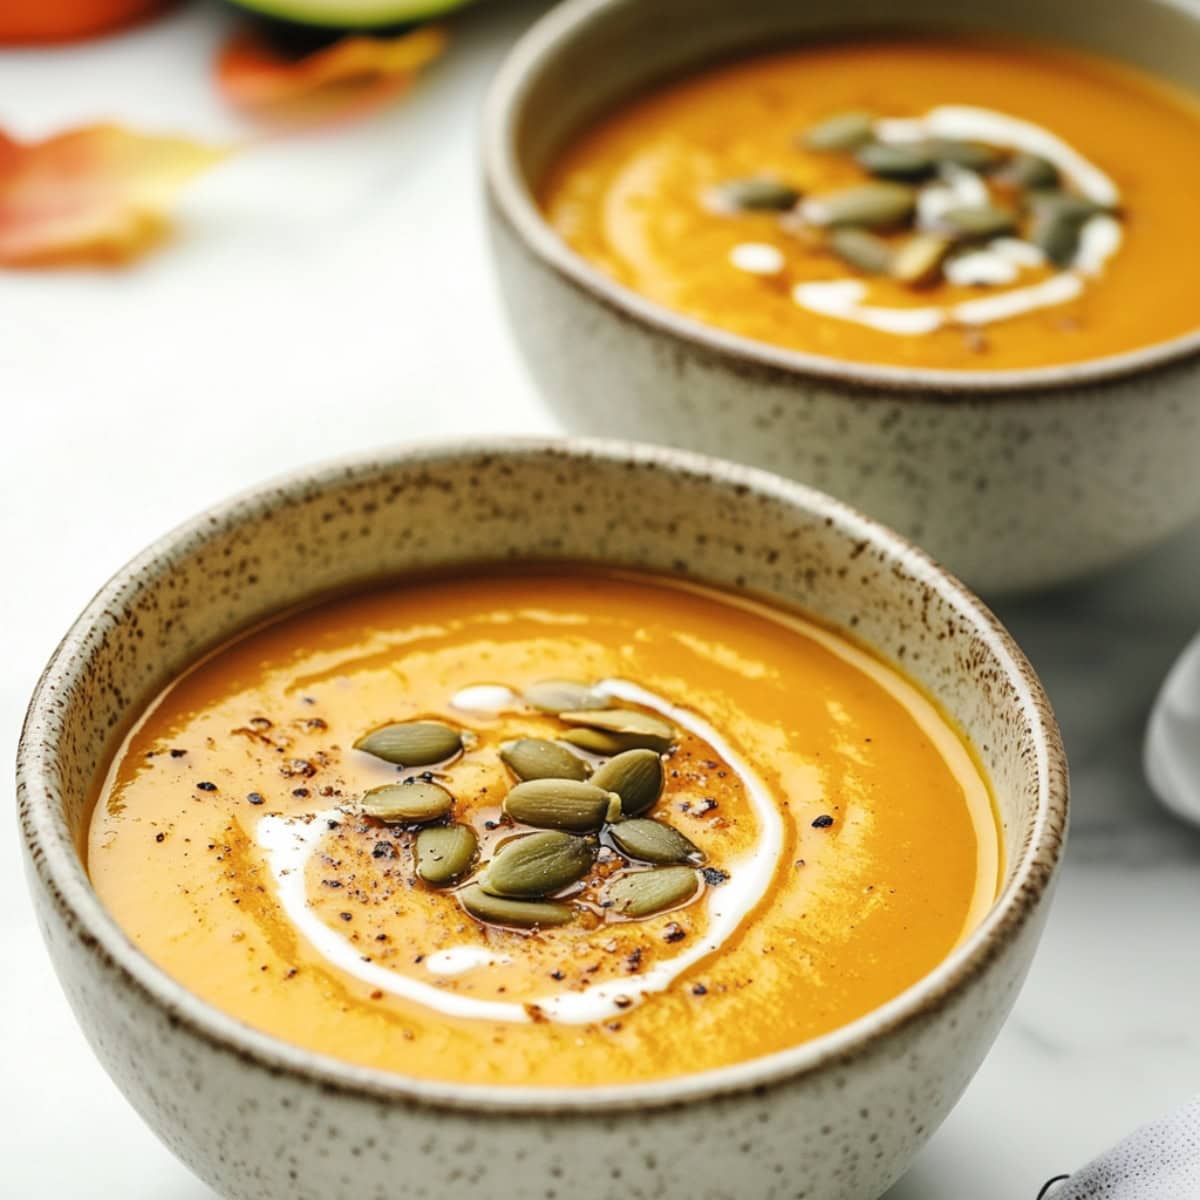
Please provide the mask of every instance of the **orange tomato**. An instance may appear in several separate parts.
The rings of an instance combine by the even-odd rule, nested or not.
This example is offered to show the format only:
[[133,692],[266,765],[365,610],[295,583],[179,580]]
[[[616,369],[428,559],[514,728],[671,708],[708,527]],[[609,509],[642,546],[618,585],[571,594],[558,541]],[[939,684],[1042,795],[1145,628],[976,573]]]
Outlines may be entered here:
[[169,0],[0,0],[0,44],[12,44],[65,41],[93,36],[136,21],[166,6]]

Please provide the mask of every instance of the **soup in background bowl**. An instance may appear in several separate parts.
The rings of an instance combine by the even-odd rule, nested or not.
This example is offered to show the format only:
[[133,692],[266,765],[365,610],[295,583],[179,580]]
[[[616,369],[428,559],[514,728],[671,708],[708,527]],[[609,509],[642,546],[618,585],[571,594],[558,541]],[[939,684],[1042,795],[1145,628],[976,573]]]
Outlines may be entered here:
[[[222,1195],[345,1198],[407,1190],[451,1197],[508,1194],[513,1177],[589,1199],[643,1191],[731,1198],[802,1177],[813,1196],[874,1198],[899,1174],[966,1085],[1011,1005],[1037,943],[1065,829],[1067,776],[1057,731],[1040,686],[1014,644],[971,594],[900,538],[823,495],[745,468],[630,444],[495,442],[400,451],[309,471],[260,487],[167,536],[113,577],[63,641],[32,702],[18,765],[21,818],[40,923],[71,1004],[106,1069],[163,1140]],[[534,786],[549,754],[553,795]],[[806,1001],[783,1017],[779,988]],[[613,771],[626,755],[655,772]]]
[[549,403],[573,431],[637,437],[729,455],[818,485],[900,528],[983,591],[1021,590],[1062,581],[1111,564],[1177,529],[1200,510],[1200,486],[1191,465],[1200,449],[1196,280],[1174,265],[1191,220],[1184,198],[1200,122],[1200,23],[1191,11],[1158,0],[1092,5],[1071,0],[1023,9],[919,0],[897,29],[894,8],[867,0],[800,6],[769,0],[731,6],[710,0],[574,0],[547,15],[512,52],[489,97],[484,162],[497,263],[513,327]]
[[1102,57],[1028,41],[929,34],[911,36],[859,37],[761,53],[709,68],[632,100],[567,146],[543,180],[539,196],[546,217],[570,247],[626,286],[678,312],[748,338],[853,362],[982,371],[1040,367],[1103,358],[1194,333],[1200,320],[1200,277],[1178,269],[1179,249],[1193,236],[1190,196],[1200,189],[1200,101],[1145,74]]

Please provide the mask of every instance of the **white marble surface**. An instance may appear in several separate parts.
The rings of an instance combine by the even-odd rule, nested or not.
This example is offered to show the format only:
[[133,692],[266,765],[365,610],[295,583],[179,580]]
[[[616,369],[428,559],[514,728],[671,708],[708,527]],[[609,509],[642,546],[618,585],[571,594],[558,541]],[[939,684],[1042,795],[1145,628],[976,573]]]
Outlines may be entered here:
[[[300,139],[235,160],[195,188],[185,209],[186,234],[167,251],[125,274],[0,275],[0,539],[7,576],[0,593],[0,722],[11,750],[27,695],[56,639],[105,575],[159,532],[235,488],[315,457],[420,435],[552,429],[509,346],[487,268],[473,152],[478,103],[491,68],[539,4],[494,0],[458,23],[453,50],[404,105],[384,117],[334,136]],[[1151,799],[1139,765],[1141,731],[1157,681],[1200,622],[1200,530],[1193,530],[1121,573],[1044,599],[1000,605],[1000,611],[1043,674],[1064,726],[1074,774],[1075,816],[1067,863],[1043,948],[1013,1016],[965,1098],[887,1200],[1032,1200],[1043,1180],[1095,1154],[1134,1124],[1184,1100],[1199,1087],[1200,833],[1166,816]],[[29,913],[11,819],[0,825],[0,1192],[14,1200],[214,1200],[147,1132],[93,1060],[60,995]],[[193,8],[142,32],[64,53],[0,53],[0,125],[29,135],[102,114],[220,136],[237,128],[210,95],[204,65],[222,30],[219,14]]]

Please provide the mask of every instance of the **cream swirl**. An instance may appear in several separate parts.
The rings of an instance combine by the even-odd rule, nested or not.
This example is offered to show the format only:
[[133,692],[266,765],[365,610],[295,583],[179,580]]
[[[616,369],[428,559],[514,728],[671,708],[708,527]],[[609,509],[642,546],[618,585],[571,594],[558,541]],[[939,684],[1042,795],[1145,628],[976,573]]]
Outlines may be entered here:
[[[1102,214],[1089,218],[1081,230],[1077,252],[1068,267],[1039,282],[950,305],[895,306],[870,304],[868,284],[856,277],[796,284],[792,291],[793,302],[807,310],[899,336],[925,335],[949,326],[979,327],[1066,303],[1081,294],[1088,279],[1098,277],[1122,243],[1122,224],[1111,216]],[[938,106],[920,118],[877,120],[873,133],[880,142],[902,144],[936,138],[983,142],[1007,147],[1046,159],[1086,199],[1109,209],[1119,203],[1119,191],[1108,175],[1057,136],[1037,124],[984,108],[961,105]],[[1036,246],[1004,237],[947,265],[946,277],[953,283],[996,286],[1015,281],[1022,267],[1038,265],[1043,259]],[[950,164],[944,167],[941,180],[923,188],[917,199],[917,226],[930,229],[951,206],[985,204],[989,196],[985,184],[975,173]]]
[[[562,990],[536,998],[526,1004],[485,1000],[461,994],[363,959],[360,949],[321,920],[308,901],[305,867],[328,828],[328,821],[342,819],[343,810],[335,809],[301,818],[268,815],[259,820],[256,835],[274,880],[280,905],[293,925],[328,962],[367,985],[423,1005],[448,1016],[521,1023],[531,1021],[530,1008],[549,1019],[568,1024],[590,1024],[610,1018],[653,993],[665,990],[684,972],[721,948],[764,897],[777,868],[784,842],[784,825],[778,806],[762,780],[712,725],[690,709],[674,704],[628,681],[608,678],[597,686],[608,695],[650,708],[709,743],[742,782],[760,828],[753,850],[728,865],[729,879],[718,888],[710,888],[703,899],[709,913],[705,935],[679,954],[659,962],[638,976],[598,983],[579,991]],[[490,966],[503,958],[478,946],[465,944],[442,949],[425,961],[426,970],[437,978]],[[503,704],[498,688],[488,699]]]

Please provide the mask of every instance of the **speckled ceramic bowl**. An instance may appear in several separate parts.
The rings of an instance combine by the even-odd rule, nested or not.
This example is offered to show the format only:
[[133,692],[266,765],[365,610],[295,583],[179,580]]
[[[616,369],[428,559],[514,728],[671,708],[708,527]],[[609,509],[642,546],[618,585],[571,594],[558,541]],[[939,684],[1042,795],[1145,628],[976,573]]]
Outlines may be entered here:
[[[166,1144],[221,1195],[239,1200],[501,1200],[516,1195],[543,1200],[874,1200],[903,1169],[964,1089],[1014,1000],[1037,943],[1062,846],[1067,806],[1066,768],[1054,718],[1026,660],[990,614],[963,587],[897,536],[819,493],[757,471],[681,453],[622,444],[517,441],[403,450],[301,472],[238,497],[164,537],[119,572],[87,607],[52,659],[32,701],[18,761],[19,808],[38,918],[66,993],[95,1051],[124,1093]],[[151,697],[200,654],[283,607],[362,580],[453,563],[560,557],[667,571],[795,604],[876,647],[934,695],[970,735],[994,784],[1008,861],[1002,894],[983,924],[937,970],[887,1005],[838,1031],[784,1052],[721,1070],[633,1086],[571,1090],[454,1086],[346,1065],[258,1033],[195,998],[142,955],[97,902],[80,857],[91,796],[121,733]]]
[[1146,349],[1077,366],[986,373],[858,365],[754,342],[672,313],[619,285],[566,247],[538,212],[530,190],[559,151],[587,123],[641,89],[723,57],[836,32],[894,29],[899,19],[916,28],[990,30],[1054,39],[1127,60],[1200,92],[1200,7],[1171,0],[1065,0],[1016,6],[1003,0],[909,0],[901,12],[888,0],[569,0],[553,9],[515,48],[494,85],[485,117],[484,157],[491,226],[500,279],[514,330],[550,406],[572,432],[636,438],[697,449],[762,466],[822,488],[900,529],[983,592],[1021,590],[1054,583],[1107,566],[1166,536],[1200,511],[1200,332]]

